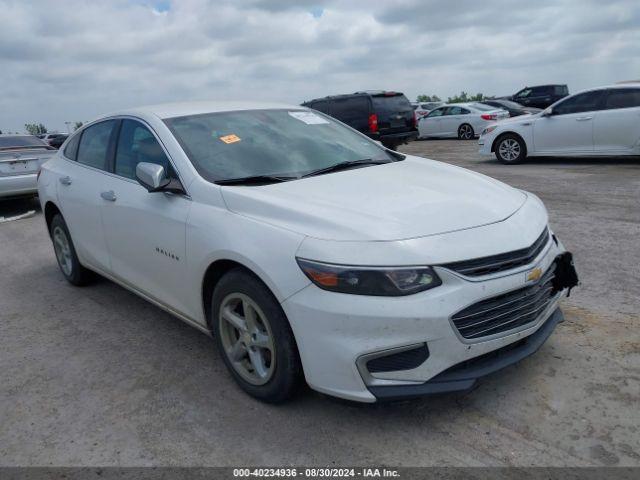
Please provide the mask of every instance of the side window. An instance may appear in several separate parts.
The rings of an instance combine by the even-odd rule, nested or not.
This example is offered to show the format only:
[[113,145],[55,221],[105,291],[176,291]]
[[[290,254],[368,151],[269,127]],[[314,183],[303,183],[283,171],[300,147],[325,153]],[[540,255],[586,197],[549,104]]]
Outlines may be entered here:
[[531,96],[537,97],[538,96],[543,96],[548,95],[552,92],[549,91],[549,87],[543,86],[539,87],[536,87],[532,89]]
[[78,149],[81,134],[75,134],[69,141],[65,147],[63,152],[64,156],[72,160],[76,160],[76,157]]
[[323,100],[323,101],[314,102],[310,107],[311,108],[327,114],[329,113],[329,105],[327,101]]
[[450,107],[446,113],[446,115],[458,115],[462,114],[463,109],[461,107],[457,107],[457,106],[455,107]]
[[440,108],[433,110],[426,116],[427,118],[438,117],[443,115],[445,110],[444,108]]
[[553,108],[554,115],[560,115],[593,111],[602,109],[602,101],[605,91],[606,90],[597,90],[575,95],[565,100]]
[[135,180],[136,165],[141,162],[153,163],[163,166],[168,176],[172,176],[172,170],[168,159],[161,146],[148,128],[139,122],[133,120],[125,119],[122,124],[117,145],[115,160],[115,174]]
[[113,120],[108,120],[96,124],[89,127],[83,131],[80,141],[77,154],[77,161],[79,163],[103,170],[107,170],[107,158],[109,147],[109,142],[112,134],[113,128],[116,122]]
[[528,88],[526,88],[522,90],[515,95],[515,98],[525,98],[530,96],[532,92],[532,89]]
[[359,96],[355,97],[350,97],[343,99],[335,100],[332,105],[332,110],[331,115],[336,118],[346,123],[349,123],[358,119],[367,118],[369,109],[368,106],[368,99],[364,96]]
[[462,108],[461,109],[461,114],[466,115],[472,113],[469,110]]
[[630,88],[626,88],[622,89],[613,89],[609,91],[606,101],[605,109],[616,109],[640,107],[640,89]]

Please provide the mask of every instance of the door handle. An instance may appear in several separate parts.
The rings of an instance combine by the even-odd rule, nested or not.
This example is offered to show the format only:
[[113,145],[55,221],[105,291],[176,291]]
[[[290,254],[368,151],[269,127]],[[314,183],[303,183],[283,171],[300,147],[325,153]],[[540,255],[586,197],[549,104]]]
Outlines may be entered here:
[[101,192],[100,196],[104,199],[104,200],[113,202],[116,201],[117,198],[115,194],[112,190],[109,191]]
[[576,118],[576,121],[587,121],[593,119],[593,117],[592,116],[588,116],[586,117],[582,117]]
[[67,185],[65,186],[71,185],[72,181],[70,177],[68,176],[63,176],[65,177],[61,177],[59,180],[62,185]]

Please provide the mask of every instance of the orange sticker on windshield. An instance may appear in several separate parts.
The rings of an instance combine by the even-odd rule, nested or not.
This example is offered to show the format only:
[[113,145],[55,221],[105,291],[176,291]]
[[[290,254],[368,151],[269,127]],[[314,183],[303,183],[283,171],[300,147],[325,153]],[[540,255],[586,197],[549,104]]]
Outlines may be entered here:
[[230,134],[232,135],[228,135],[220,137],[220,140],[227,144],[235,143],[241,141],[240,137],[234,134]]

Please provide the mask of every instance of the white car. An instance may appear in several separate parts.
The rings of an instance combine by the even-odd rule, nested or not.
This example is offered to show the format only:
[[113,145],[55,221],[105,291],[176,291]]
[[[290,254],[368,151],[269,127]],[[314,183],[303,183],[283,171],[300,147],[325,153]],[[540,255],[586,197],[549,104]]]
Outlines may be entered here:
[[40,166],[48,160],[53,154],[55,149],[47,145],[34,135],[20,135],[0,134],[0,198],[31,196],[37,194],[37,174]]
[[538,114],[521,116],[489,126],[483,130],[479,140],[481,154],[486,155],[494,154],[500,162],[507,164],[519,163],[527,157],[542,156],[570,156],[575,157],[640,155],[640,83],[629,83],[591,89],[564,98]]
[[444,102],[412,102],[412,106],[414,109],[416,115],[416,119],[420,120],[419,119],[425,116],[432,110],[441,106],[445,104]]
[[363,402],[469,389],[478,378],[533,353],[563,318],[557,304],[564,291],[576,283],[570,255],[549,229],[546,209],[537,197],[471,171],[387,150],[362,134],[325,115],[305,108],[277,104],[187,103],[142,108],[105,116],[74,133],[52,160],[43,166],[39,179],[40,199],[61,272],[71,284],[82,285],[98,272],[213,337],[229,372],[246,392],[268,402],[284,401],[303,379],[319,392]]
[[448,104],[432,110],[418,121],[419,138],[428,138],[432,137],[445,138],[457,138],[467,140],[473,139],[489,125],[503,119],[510,118],[507,111],[480,103],[475,102],[469,103]]

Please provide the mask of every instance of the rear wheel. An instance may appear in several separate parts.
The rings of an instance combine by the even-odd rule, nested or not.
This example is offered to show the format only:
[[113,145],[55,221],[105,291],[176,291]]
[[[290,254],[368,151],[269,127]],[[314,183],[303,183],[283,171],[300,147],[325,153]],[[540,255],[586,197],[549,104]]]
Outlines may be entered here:
[[50,224],[50,233],[57,261],[63,276],[72,284],[78,286],[85,285],[91,281],[92,277],[92,272],[81,265],[78,258],[66,224],[63,218],[60,214],[56,214],[53,218]]
[[212,295],[212,317],[210,321],[218,348],[223,360],[236,381],[245,392],[263,401],[271,403],[280,403],[290,398],[295,392],[300,383],[302,370],[295,340],[287,319],[278,302],[264,284],[250,273],[242,269],[235,269],[226,274],[219,282]]
[[526,147],[522,139],[515,135],[511,134],[507,134],[499,138],[497,142],[496,141],[495,152],[496,157],[502,164],[516,164],[522,162],[526,157]]
[[461,124],[458,130],[458,138],[462,140],[470,140],[474,139],[475,135],[475,134],[474,130],[472,126],[468,124]]

